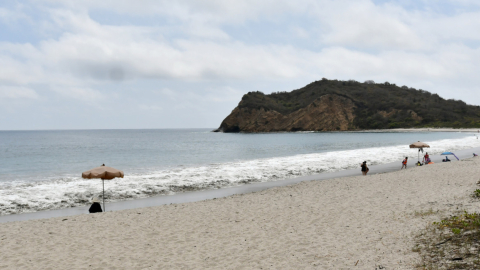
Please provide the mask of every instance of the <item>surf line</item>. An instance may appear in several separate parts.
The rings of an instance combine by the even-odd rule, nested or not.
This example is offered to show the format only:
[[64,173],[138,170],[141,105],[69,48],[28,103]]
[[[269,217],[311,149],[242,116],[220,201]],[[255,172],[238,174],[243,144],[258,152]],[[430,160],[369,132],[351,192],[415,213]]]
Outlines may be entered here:
[[[161,195],[152,197],[133,200],[108,203],[108,207],[109,211],[118,211],[122,210],[173,204],[185,203],[226,197],[234,195],[256,192],[276,187],[287,186],[306,181],[318,181],[346,177],[357,176],[361,175],[360,167],[359,169],[351,169],[340,171],[318,174],[268,182],[257,182],[239,186],[229,187],[219,189],[195,191],[179,193],[172,195]],[[59,217],[76,216],[74,215],[88,214],[89,206],[76,207],[53,210],[41,211],[29,213],[15,214],[0,216],[0,223]],[[401,161],[399,161],[383,164],[369,166],[370,170],[370,174],[386,173],[400,170],[401,166]],[[472,157],[472,153],[480,153],[480,147],[454,151],[461,160]],[[442,162],[443,156],[435,155],[430,157],[434,163]],[[408,169],[415,167],[413,161],[408,167]]]

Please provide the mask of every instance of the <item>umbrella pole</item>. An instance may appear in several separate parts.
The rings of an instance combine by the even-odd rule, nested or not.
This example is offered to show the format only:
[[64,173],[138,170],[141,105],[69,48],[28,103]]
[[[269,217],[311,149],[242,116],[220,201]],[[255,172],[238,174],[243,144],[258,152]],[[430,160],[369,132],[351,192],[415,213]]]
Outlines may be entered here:
[[103,189],[103,193],[102,197],[103,201],[103,208],[104,212],[106,212],[104,198],[105,198],[104,191],[104,179],[102,179]]

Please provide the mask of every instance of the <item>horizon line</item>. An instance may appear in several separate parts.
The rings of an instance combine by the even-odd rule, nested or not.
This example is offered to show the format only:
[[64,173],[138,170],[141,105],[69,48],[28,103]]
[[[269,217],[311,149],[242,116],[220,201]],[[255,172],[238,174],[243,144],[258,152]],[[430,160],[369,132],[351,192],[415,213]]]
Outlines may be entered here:
[[[0,132],[9,131],[83,131],[102,130],[165,130],[186,129],[211,129],[208,127],[199,127],[201,128],[195,127],[191,127],[193,128],[88,128],[80,129],[82,128],[76,129],[0,129]],[[213,130],[217,128],[211,128]]]

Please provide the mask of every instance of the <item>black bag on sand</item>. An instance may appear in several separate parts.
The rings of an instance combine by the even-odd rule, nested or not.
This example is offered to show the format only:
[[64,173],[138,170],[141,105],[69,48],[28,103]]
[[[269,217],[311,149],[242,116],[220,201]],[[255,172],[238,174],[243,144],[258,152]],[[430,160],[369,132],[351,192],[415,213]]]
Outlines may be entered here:
[[94,202],[89,209],[89,213],[92,213],[103,212],[101,206],[98,202]]

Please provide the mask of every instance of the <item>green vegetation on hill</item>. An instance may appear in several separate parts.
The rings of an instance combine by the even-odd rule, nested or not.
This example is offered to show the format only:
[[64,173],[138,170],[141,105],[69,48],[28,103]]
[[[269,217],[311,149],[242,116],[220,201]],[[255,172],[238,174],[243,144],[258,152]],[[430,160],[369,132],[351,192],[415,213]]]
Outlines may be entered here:
[[405,86],[399,87],[394,84],[369,81],[362,83],[353,80],[347,81],[329,80],[325,79],[316,81],[300,89],[289,92],[278,92],[266,95],[261,92],[250,92],[243,96],[239,108],[263,108],[267,110],[274,110],[285,115],[307,106],[316,99],[327,94],[335,94],[352,100],[356,106],[354,126],[360,129],[378,129],[424,127],[480,128],[480,106],[467,105],[464,101],[451,99],[446,100],[437,95],[423,90],[419,90]]

